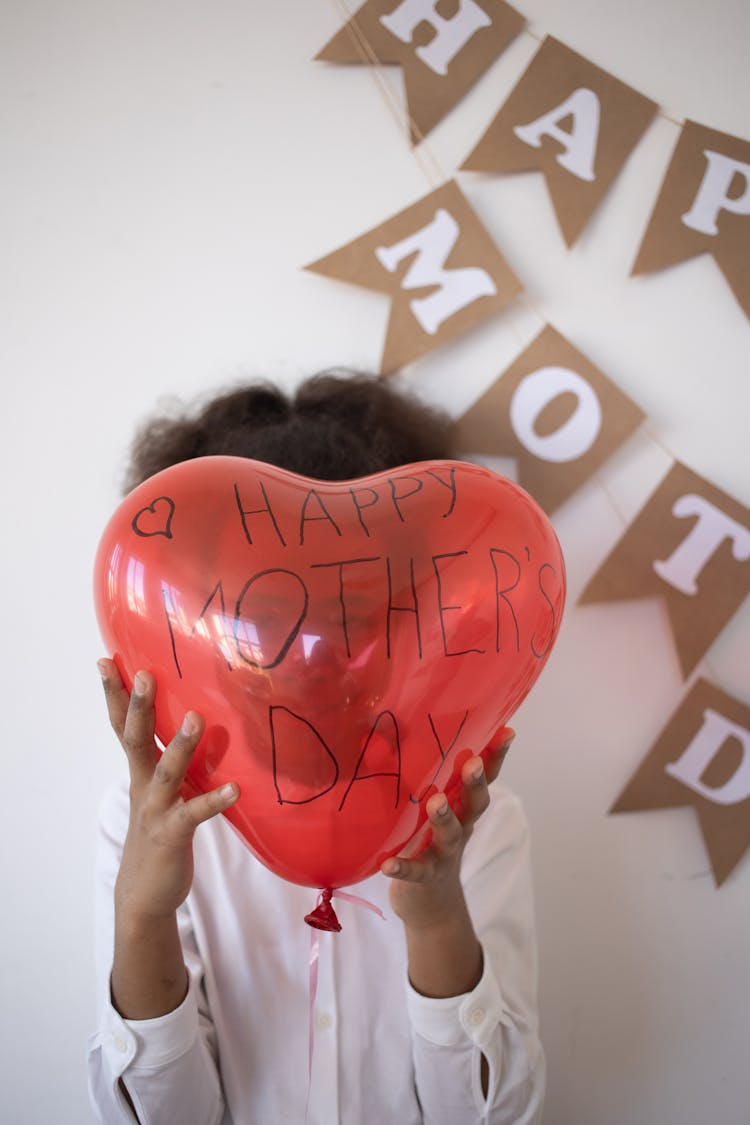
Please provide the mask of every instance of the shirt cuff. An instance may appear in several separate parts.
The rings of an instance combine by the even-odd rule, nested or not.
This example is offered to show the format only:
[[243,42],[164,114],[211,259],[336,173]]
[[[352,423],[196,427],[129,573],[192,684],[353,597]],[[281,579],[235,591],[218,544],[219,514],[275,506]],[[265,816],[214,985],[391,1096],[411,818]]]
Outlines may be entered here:
[[171,1012],[156,1018],[140,1020],[124,1019],[109,1002],[105,1007],[100,1025],[99,1042],[113,1073],[119,1078],[127,1069],[156,1070],[172,1062],[186,1053],[197,1039],[199,1032],[199,1017],[195,981],[190,977],[187,995],[180,1006]]
[[511,1017],[504,1005],[503,998],[491,967],[489,959],[484,952],[482,978],[471,992],[449,998],[432,998],[421,995],[407,981],[407,1007],[413,1029],[424,1039],[438,1046],[456,1046],[468,1038],[481,1048],[486,1045],[498,1023],[511,1024]]

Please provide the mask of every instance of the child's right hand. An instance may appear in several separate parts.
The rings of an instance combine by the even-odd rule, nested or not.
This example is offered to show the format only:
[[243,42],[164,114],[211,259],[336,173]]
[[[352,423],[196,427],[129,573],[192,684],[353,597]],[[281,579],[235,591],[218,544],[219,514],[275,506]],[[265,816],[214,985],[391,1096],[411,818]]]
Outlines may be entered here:
[[102,677],[110,720],[127,756],[130,774],[130,820],[115,892],[117,910],[125,912],[130,919],[157,919],[173,915],[188,894],[193,878],[192,837],[197,826],[231,806],[240,794],[237,785],[232,784],[185,801],[179,792],[190,761],[204,729],[203,719],[196,712],[188,712],[180,729],[162,754],[154,741],[154,700],[156,687],[153,675],[142,671],[136,672],[132,695],[128,695],[113,660],[103,659],[98,665]]

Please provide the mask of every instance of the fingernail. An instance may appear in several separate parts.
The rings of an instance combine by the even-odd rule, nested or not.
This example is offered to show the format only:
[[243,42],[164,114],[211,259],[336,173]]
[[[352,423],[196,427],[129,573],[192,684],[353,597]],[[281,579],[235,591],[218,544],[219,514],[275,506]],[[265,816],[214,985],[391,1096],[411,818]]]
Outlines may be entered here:
[[101,677],[105,681],[108,677],[108,666],[105,660],[101,660],[97,661],[97,667]]
[[226,784],[220,789],[219,794],[220,798],[225,802],[233,801],[238,795],[238,794],[235,788],[232,784]]
[[389,873],[394,876],[399,874],[401,870],[401,865],[397,860],[391,863],[389,869]]
[[197,726],[195,719],[190,713],[187,713],[183,719],[180,730],[183,735],[189,736],[195,733]]
[[478,783],[482,780],[484,773],[484,769],[481,764],[469,772],[470,780],[474,783]]
[[435,811],[437,815],[442,817],[447,815],[449,808],[447,799],[443,796],[441,803],[437,807]]
[[147,690],[147,682],[144,676],[140,672],[135,674],[133,689],[135,694],[139,696],[145,695]]

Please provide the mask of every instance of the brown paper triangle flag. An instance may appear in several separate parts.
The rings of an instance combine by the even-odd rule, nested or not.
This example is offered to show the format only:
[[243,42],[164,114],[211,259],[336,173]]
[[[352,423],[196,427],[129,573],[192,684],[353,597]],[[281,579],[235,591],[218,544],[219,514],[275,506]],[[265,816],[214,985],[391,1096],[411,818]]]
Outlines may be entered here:
[[666,606],[683,675],[687,677],[750,592],[750,510],[681,464],[676,462],[589,583],[578,601],[583,604],[632,598],[661,597]]
[[437,0],[368,0],[316,56],[318,60],[339,63],[390,63],[402,65],[412,143],[417,144],[453,107],[522,30],[526,22],[523,16],[502,0],[463,0],[451,14],[440,15]]
[[750,142],[686,121],[681,132],[633,268],[632,274],[640,274],[662,269],[704,253],[712,254],[746,315],[750,317]]
[[698,679],[610,810],[614,813],[691,806],[696,810],[716,884],[721,885],[750,848],[750,708],[706,681]]
[[380,372],[389,374],[501,311],[521,292],[521,285],[455,182],[450,181],[387,221],[306,268],[310,271],[380,292],[393,298]]
[[514,457],[518,464],[518,482],[531,494],[549,514],[577,490],[643,421],[643,411],[615,386],[601,371],[549,325],[459,420],[457,434],[459,449],[466,453]]
[[538,170],[544,173],[563,235],[568,246],[575,242],[657,111],[655,103],[550,36],[546,38],[512,93],[461,167],[466,170],[496,173],[512,173]]

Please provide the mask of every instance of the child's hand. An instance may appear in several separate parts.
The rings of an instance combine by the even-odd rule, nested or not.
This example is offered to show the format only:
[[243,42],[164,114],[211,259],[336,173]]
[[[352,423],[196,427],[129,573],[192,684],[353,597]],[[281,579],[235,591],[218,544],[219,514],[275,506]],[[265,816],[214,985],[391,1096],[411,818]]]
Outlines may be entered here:
[[489,805],[488,783],[497,777],[515,733],[509,728],[503,728],[482,754],[466,761],[461,772],[462,785],[458,816],[452,810],[444,793],[437,793],[429,798],[426,807],[432,838],[430,845],[415,858],[393,857],[384,862],[381,871],[392,879],[390,894],[392,908],[408,929],[419,930],[442,926],[466,909],[460,881],[460,867],[463,851],[475,824]]
[[230,806],[239,796],[238,786],[232,785],[185,801],[179,792],[190,760],[203,732],[203,720],[196,712],[188,712],[180,729],[161,755],[154,740],[154,708],[155,682],[151,673],[136,673],[132,694],[129,698],[113,660],[101,660],[99,664],[111,723],[127,755],[130,773],[130,820],[116,887],[116,904],[132,919],[154,919],[172,916],[188,894],[193,878],[192,838],[197,826]]

